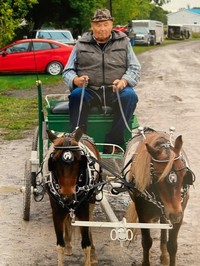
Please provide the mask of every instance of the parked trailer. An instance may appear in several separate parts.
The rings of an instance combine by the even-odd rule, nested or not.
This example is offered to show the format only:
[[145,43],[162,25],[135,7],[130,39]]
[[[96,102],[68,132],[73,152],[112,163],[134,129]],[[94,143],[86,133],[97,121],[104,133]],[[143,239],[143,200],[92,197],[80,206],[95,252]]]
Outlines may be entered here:
[[181,25],[175,24],[177,25],[168,25],[167,30],[167,38],[170,39],[189,39],[192,35],[191,27],[186,25]]
[[128,32],[134,31],[135,35],[135,44],[138,45],[142,44],[145,45],[151,45],[162,44],[162,43],[164,39],[164,32],[163,23],[159,21],[151,20],[130,20],[128,24]]

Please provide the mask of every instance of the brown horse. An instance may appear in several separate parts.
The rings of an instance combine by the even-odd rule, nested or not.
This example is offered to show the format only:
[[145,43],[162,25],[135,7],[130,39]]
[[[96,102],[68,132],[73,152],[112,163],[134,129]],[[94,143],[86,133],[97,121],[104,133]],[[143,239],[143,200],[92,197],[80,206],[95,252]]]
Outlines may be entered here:
[[[135,205],[135,209],[140,223],[150,223],[160,221],[160,223],[172,223],[173,229],[161,229],[161,237],[160,241],[161,254],[160,258],[163,265],[176,266],[177,241],[178,233],[183,220],[184,210],[186,207],[189,196],[189,185],[193,185],[194,175],[188,167],[187,157],[182,149],[182,136],[179,136],[172,142],[170,135],[163,132],[158,132],[149,129],[143,134],[136,135],[128,144],[126,150],[124,162],[124,174],[126,178],[132,185],[130,191],[130,195]],[[142,237],[143,259],[142,266],[150,266],[149,253],[153,241],[149,229],[141,229]],[[130,212],[128,216],[130,217]]]
[[[72,255],[71,236],[71,221],[76,217],[80,220],[88,221],[92,219],[92,213],[95,201],[95,189],[98,185],[98,182],[101,178],[101,173],[98,165],[93,162],[90,158],[90,156],[99,160],[100,158],[99,152],[93,142],[87,137],[83,138],[82,131],[79,127],[75,132],[68,134],[64,134],[60,137],[56,136],[50,131],[48,131],[48,137],[53,144],[49,150],[44,163],[44,174],[46,189],[49,195],[52,211],[54,226],[57,239],[57,244],[58,266],[63,266],[63,256],[65,251],[67,255]],[[95,262],[97,261],[91,233],[88,227],[80,227],[80,230],[82,238],[81,245],[84,252],[85,260],[85,266],[90,266],[91,262]]]

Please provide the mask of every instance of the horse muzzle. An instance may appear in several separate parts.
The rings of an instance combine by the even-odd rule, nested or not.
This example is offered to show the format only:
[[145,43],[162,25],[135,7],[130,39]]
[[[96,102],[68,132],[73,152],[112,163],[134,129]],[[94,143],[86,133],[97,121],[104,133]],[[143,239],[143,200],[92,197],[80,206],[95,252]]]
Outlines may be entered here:
[[76,200],[75,194],[69,195],[71,196],[66,196],[62,194],[60,196],[63,203],[67,205],[71,205],[70,204],[75,202]]
[[183,212],[179,212],[177,213],[170,213],[167,218],[169,219],[172,224],[176,224],[181,222],[183,218]]

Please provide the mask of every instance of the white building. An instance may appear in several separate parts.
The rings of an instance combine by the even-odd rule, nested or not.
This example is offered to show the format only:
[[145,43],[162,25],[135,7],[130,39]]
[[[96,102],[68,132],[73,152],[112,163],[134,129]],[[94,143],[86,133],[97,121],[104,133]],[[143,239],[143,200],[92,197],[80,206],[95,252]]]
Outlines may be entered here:
[[168,19],[168,25],[175,25],[177,24],[186,25],[190,26],[192,31],[195,32],[200,32],[200,9],[196,9],[192,8],[193,9],[180,9],[179,11],[172,13],[170,13],[167,15]]

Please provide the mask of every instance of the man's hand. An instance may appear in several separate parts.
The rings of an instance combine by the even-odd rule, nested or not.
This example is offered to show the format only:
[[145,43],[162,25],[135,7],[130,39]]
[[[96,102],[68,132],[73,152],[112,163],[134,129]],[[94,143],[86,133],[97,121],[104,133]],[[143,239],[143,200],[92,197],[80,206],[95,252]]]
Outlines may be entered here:
[[87,88],[89,77],[85,75],[82,76],[78,77],[78,76],[74,78],[73,83],[78,87],[83,87],[84,83]]
[[116,90],[116,88],[120,91],[124,89],[127,85],[127,81],[124,79],[118,80],[120,79],[116,79],[113,83],[113,92],[117,91]]

